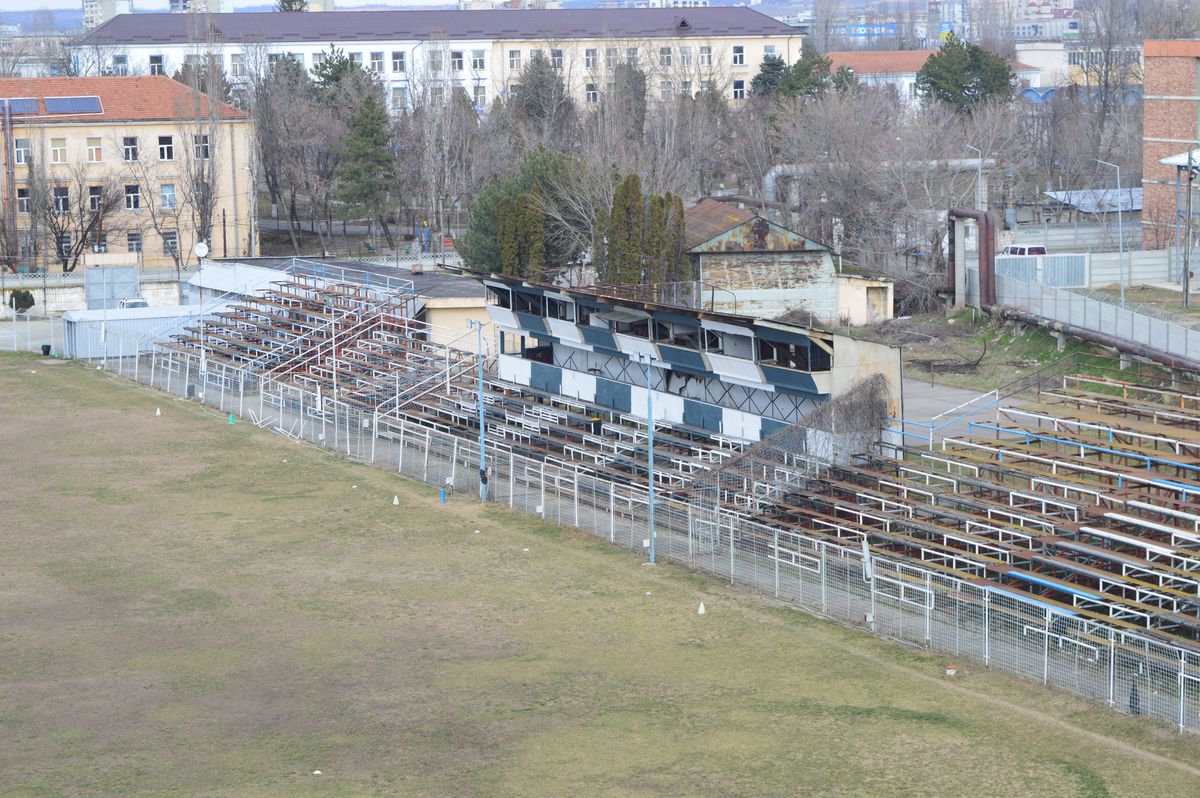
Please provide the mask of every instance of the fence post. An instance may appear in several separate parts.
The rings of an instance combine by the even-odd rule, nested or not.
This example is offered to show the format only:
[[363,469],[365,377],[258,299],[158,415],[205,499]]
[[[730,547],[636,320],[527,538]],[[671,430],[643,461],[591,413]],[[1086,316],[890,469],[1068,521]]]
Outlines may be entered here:
[[1043,685],[1048,684],[1049,656],[1049,647],[1051,624],[1051,612],[1048,607],[1045,611],[1045,623],[1043,653]]
[[735,585],[735,527],[731,522],[729,531],[730,545],[730,573],[729,577],[731,586]]
[[926,648],[931,648],[931,618],[934,601],[934,593],[932,587],[932,574],[927,572],[925,575],[926,597],[925,606],[925,631],[924,638]]
[[820,541],[820,572],[821,580],[820,584],[822,613],[828,616],[827,589],[827,579],[828,557],[827,543],[824,541]]
[[510,449],[510,464],[509,468],[510,484],[510,508],[514,506],[515,480],[515,454]]
[[579,478],[578,471],[573,472],[573,486],[574,508],[574,526],[579,529]]
[[1179,650],[1180,662],[1179,660],[1178,683],[1179,700],[1178,723],[1180,732],[1184,732],[1186,727],[1185,720],[1185,675],[1186,655],[1183,650]]
[[610,488],[609,492],[610,516],[610,543],[615,544],[615,507],[616,503],[615,494],[615,490]]
[[399,451],[397,465],[397,474],[403,474],[402,469],[405,447],[405,433],[407,424],[401,419],[400,426]]
[[774,546],[773,550],[774,564],[774,594],[777,599],[779,596],[779,529],[774,529]]

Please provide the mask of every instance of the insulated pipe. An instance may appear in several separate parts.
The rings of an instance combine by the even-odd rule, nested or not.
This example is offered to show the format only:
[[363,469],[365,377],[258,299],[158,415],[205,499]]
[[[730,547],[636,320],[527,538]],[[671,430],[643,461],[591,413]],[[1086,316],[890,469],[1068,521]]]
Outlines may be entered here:
[[[956,208],[949,211],[949,219],[972,219],[976,221],[979,229],[979,297],[981,308],[986,309],[996,304],[995,257],[995,240],[994,225],[988,211],[966,208]],[[948,265],[948,284],[950,292],[955,290],[954,255],[953,246],[957,244],[952,235],[951,240],[952,247]]]
[[1069,335],[1132,355],[1147,358],[1170,368],[1200,374],[1200,362],[1181,358],[1163,350],[1061,322],[1051,321],[1021,310],[1005,307],[997,310],[1001,317],[1043,327],[1049,330]]

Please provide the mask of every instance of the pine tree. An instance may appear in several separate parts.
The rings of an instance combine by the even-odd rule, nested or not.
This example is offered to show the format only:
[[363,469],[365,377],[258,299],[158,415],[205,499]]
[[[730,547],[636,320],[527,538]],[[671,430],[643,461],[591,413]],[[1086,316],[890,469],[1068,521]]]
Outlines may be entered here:
[[499,250],[500,271],[504,274],[515,276],[520,275],[520,252],[518,232],[519,224],[516,211],[517,201],[515,196],[504,196],[495,206],[494,217],[497,243]]
[[981,47],[950,34],[939,51],[928,59],[916,77],[917,91],[922,98],[944,103],[959,113],[969,112],[977,106],[996,100],[1010,100],[1014,93],[1014,75],[1010,66],[1003,58]]
[[671,269],[668,281],[680,281],[691,279],[690,264],[686,259],[684,252],[685,233],[684,218],[684,208],[682,198],[678,195],[668,195],[670,207],[669,224],[669,250],[671,258]]
[[766,55],[761,63],[759,73],[751,80],[751,90],[754,95],[763,96],[770,96],[775,90],[780,81],[789,68],[783,58],[776,55]]
[[669,259],[668,218],[668,207],[666,198],[661,195],[651,195],[647,202],[646,225],[644,248],[647,261],[648,282],[653,283],[668,282],[670,269]]
[[276,0],[276,11],[287,13],[306,12],[308,9],[307,4],[307,0]]
[[387,112],[372,96],[368,96],[351,120],[338,153],[340,157],[336,173],[339,184],[338,196],[350,211],[361,211],[363,215],[380,221],[390,246],[391,235],[384,218],[388,205],[392,185],[395,181],[395,161],[391,151]]
[[831,85],[830,71],[831,61],[811,47],[804,47],[800,59],[781,75],[775,88],[775,95],[781,97],[815,98],[823,95]]
[[531,280],[541,280],[546,278],[545,218],[540,205],[539,192],[535,189],[522,195],[518,199],[519,236],[522,266],[521,276]]

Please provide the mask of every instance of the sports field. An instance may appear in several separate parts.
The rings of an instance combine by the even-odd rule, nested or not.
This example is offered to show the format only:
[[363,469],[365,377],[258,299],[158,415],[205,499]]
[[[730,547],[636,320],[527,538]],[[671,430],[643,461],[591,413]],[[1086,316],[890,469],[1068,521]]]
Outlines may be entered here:
[[438,796],[745,795],[1195,795],[1200,792],[1200,740],[1032,684],[967,666],[951,681],[942,676],[945,657],[924,655],[766,602],[673,567],[653,567],[603,542],[458,496],[442,507],[433,491],[299,444],[83,366],[0,355],[0,618],[0,795],[421,795]]

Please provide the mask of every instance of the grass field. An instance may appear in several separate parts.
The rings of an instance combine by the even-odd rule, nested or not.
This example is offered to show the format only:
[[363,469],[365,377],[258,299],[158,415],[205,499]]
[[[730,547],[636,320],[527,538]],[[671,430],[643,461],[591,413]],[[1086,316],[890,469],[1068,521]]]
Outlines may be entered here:
[[456,497],[444,508],[430,490],[355,464],[84,367],[4,354],[0,359],[0,478],[0,609],[0,795],[427,795],[431,796],[870,795],[1196,795],[1200,788],[1200,740],[1024,682],[968,666],[952,681],[940,675],[945,661],[742,595],[673,567],[653,567],[600,541]]

